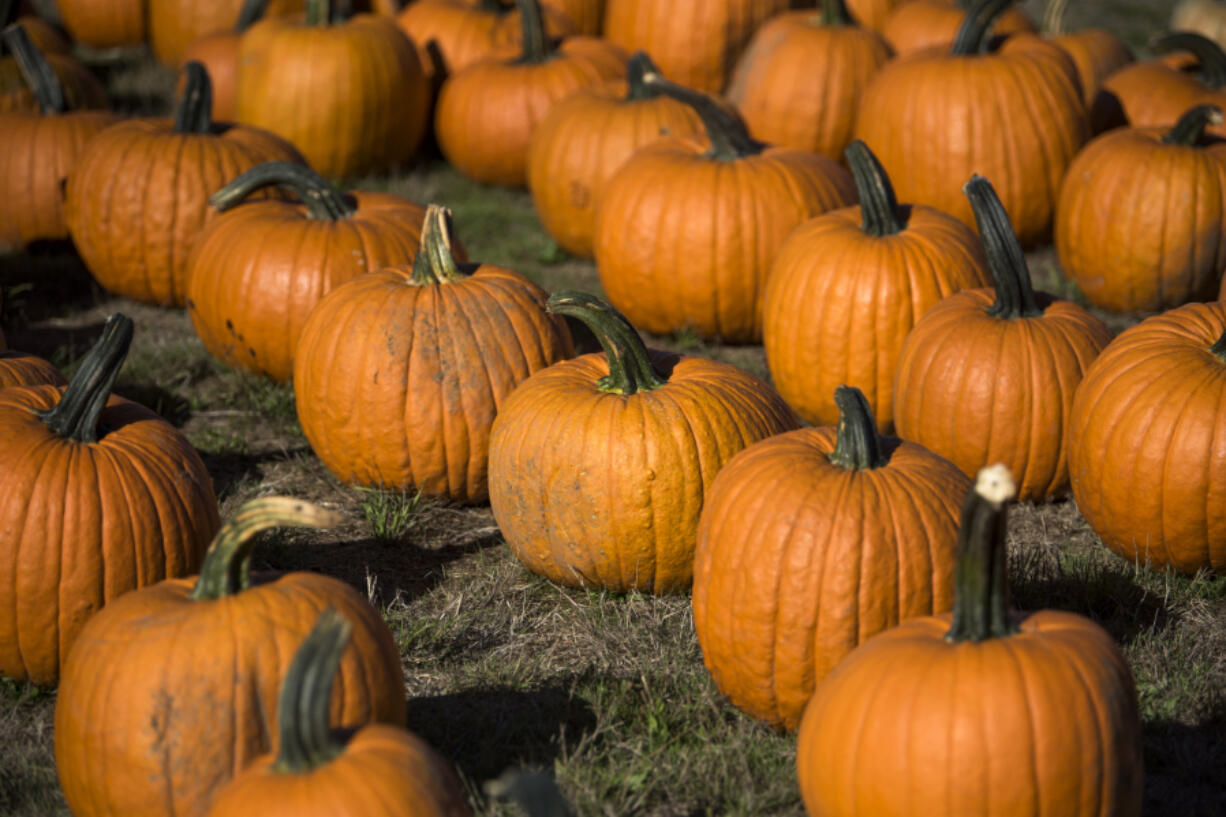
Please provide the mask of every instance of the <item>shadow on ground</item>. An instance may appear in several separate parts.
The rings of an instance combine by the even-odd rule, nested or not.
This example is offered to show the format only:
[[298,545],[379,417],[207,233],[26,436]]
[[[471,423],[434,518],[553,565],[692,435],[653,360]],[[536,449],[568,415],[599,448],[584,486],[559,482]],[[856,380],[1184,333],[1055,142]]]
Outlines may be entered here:
[[1145,782],[1143,814],[1147,817],[1220,817],[1226,813],[1226,714],[1194,727],[1172,722],[1147,723],[1144,732]]

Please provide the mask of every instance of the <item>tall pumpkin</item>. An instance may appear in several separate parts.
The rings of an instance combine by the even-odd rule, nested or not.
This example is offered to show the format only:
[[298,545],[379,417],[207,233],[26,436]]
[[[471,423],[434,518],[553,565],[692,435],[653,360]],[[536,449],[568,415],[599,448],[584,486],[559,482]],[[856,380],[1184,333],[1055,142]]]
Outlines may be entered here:
[[[154,54],[164,65],[173,66],[181,64],[185,52],[192,42],[203,36],[231,29],[239,15],[245,0],[210,0],[204,3],[197,0],[145,0],[149,40]],[[303,11],[305,0],[269,0],[267,10],[269,16],[285,15]]]

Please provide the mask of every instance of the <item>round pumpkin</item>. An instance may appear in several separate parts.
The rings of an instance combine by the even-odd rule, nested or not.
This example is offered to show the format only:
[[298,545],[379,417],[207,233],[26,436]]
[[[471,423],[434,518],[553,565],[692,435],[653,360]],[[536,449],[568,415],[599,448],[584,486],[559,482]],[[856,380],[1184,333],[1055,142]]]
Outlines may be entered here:
[[116,47],[137,46],[144,42],[146,34],[145,8],[147,0],[56,0],[55,5],[65,28],[73,40],[100,49]]
[[807,813],[827,817],[862,817],[870,815],[969,817],[1137,817],[1141,814],[1143,775],[1137,692],[1126,659],[1110,635],[1090,619],[1062,611],[1014,612],[1009,607],[1006,542],[1007,501],[1015,491],[1007,469],[996,465],[980,472],[962,510],[952,613],[911,618],[861,644],[818,686],[804,713],[797,740],[797,777]]
[[[339,514],[287,497],[266,497],[245,503],[219,531],[209,548],[199,576],[170,580],[124,595],[89,622],[71,652],[57,694],[54,728],[55,763],[67,805],[76,817],[107,817],[120,814],[147,817],[203,817],[217,788],[264,753],[278,748],[274,716],[278,691],[293,653],[322,610],[332,606],[354,624],[353,645],[341,661],[341,684],[331,697],[330,718],[340,727],[354,728],[373,722],[402,724],[406,716],[403,675],[393,636],[377,610],[353,587],[335,578],[312,572],[251,574],[250,562],[257,532],[281,525],[329,526],[341,521]],[[99,690],[122,690],[122,706]]]
[[[916,53],[929,49],[947,49],[955,42],[960,26],[976,11],[976,0],[908,0],[890,13],[881,27],[881,35],[898,56]],[[1024,32],[1032,33],[1036,30],[1029,18],[1019,9],[1006,7],[991,29],[992,35],[1002,37]]]
[[92,616],[124,594],[170,577],[182,576],[197,570],[208,542],[219,524],[212,483],[203,462],[182,433],[146,408],[110,394],[134,334],[131,320],[117,313],[109,318],[101,336],[66,388],[47,385],[0,388],[0,519],[0,579],[8,602],[0,607],[0,676],[48,684],[59,678],[64,659]]
[[[172,66],[182,64],[187,48],[200,37],[232,29],[246,0],[210,0],[203,2],[196,0],[145,0],[149,41],[156,58],[165,65]],[[268,0],[266,14],[271,17],[302,12],[305,0]]]
[[785,240],[770,270],[763,301],[764,347],[774,386],[799,416],[816,425],[834,425],[840,413],[832,398],[838,385],[853,385],[864,394],[883,432],[893,428],[893,384],[899,351],[915,323],[930,308],[953,292],[991,285],[985,256],[975,232],[953,217],[923,205],[899,206],[887,175],[867,146],[858,140],[845,151],[862,204],[832,211],[800,224]]
[[[1095,123],[1106,122],[1114,127],[1120,125],[1170,127],[1189,109],[1197,105],[1210,104],[1226,109],[1226,51],[1210,40],[1191,32],[1177,32],[1158,38],[1150,46],[1157,53],[1169,56],[1127,66],[1108,76],[1102,83],[1104,93],[1096,100]],[[1217,125],[1208,130],[1216,136],[1226,137],[1226,126]],[[1190,64],[1184,59],[1185,52],[1195,58]]]
[[765,383],[727,363],[648,350],[624,316],[591,294],[560,291],[548,300],[552,313],[576,317],[591,329],[604,350],[551,366],[531,377],[516,390],[496,418],[490,444],[490,502],[494,517],[509,546],[527,569],[567,586],[598,587],[617,592],[678,593],[691,585],[698,520],[713,478],[734,454],[754,442],[797,427],[795,415]]
[[181,65],[194,61],[198,62],[206,68],[212,82],[213,109],[212,114],[217,121],[229,122],[235,120],[240,41],[246,30],[264,15],[270,0],[245,0],[232,27],[228,29],[206,34],[195,39],[184,50]]
[[[44,359],[28,353],[5,349],[0,351],[0,389],[16,386],[34,386],[38,385],[67,386],[67,380],[54,365]],[[0,348],[4,339],[0,336]]]
[[693,594],[695,628],[706,665],[721,692],[738,708],[778,729],[795,730],[814,687],[859,643],[906,618],[950,609],[959,504],[970,482],[955,465],[916,444],[879,436],[866,398],[854,387],[840,386],[833,395],[840,412],[837,425],[800,429],[756,443],[733,457],[714,479],[699,523]]
[[1173,8],[1169,27],[1173,31],[1191,31],[1207,37],[1226,50],[1226,4],[1218,0],[1180,0]]
[[[1065,31],[1063,19],[1068,0],[1047,0],[1042,23],[1042,34],[1062,48],[1075,63],[1085,103],[1088,109],[1093,110],[1102,91],[1102,82],[1110,75],[1133,62],[1133,55],[1127,46],[1114,34],[1102,28],[1087,28],[1071,32]],[[1095,133],[1106,129],[1105,123],[1095,122]]]

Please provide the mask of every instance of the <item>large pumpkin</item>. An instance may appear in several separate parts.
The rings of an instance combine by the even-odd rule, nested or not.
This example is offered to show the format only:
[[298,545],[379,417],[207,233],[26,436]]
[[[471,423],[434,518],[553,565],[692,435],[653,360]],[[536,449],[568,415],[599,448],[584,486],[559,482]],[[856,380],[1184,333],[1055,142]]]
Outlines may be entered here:
[[691,586],[697,523],[713,478],[736,452],[756,441],[797,427],[795,416],[767,384],[727,363],[646,350],[633,327],[613,307],[585,293],[558,292],[548,300],[553,313],[574,316],[589,327],[605,350],[552,366],[532,376],[516,390],[496,418],[490,444],[490,503],[495,518],[509,546],[528,569],[564,585],[606,588],[616,592],[676,593]]
[[147,0],[56,0],[56,7],[65,27],[73,40],[97,48],[108,48],[120,46],[136,46],[144,42],[146,33],[145,7]]
[[273,718],[279,688],[294,651],[321,611],[332,606],[354,624],[353,647],[341,661],[341,684],[331,697],[331,721],[348,729],[374,722],[402,724],[406,715],[402,669],[393,636],[377,610],[351,585],[319,573],[251,574],[250,562],[257,532],[282,525],[326,526],[340,522],[338,514],[288,497],[267,497],[246,502],[216,534],[198,577],[168,580],[121,597],[88,623],[70,654],[56,699],[54,734],[56,767],[67,804],[75,817],[202,817],[217,789],[259,756],[279,747]]
[[952,613],[909,619],[858,646],[816,690],[805,711],[797,741],[797,775],[807,813],[827,817],[862,817],[881,814],[904,817],[1135,817],[1141,814],[1143,775],[1137,693],[1126,659],[1110,635],[1090,619],[1062,611],[1014,612],[1009,607],[1006,541],[1006,504],[1015,490],[1008,472],[1002,465],[981,470],[962,510]]
[[716,477],[699,523],[693,598],[695,627],[706,665],[721,692],[739,708],[777,728],[795,730],[813,689],[857,644],[905,618],[945,611],[952,605],[953,568],[959,503],[970,482],[955,465],[914,443],[880,437],[866,399],[856,388],[840,386],[833,397],[840,410],[838,425],[797,430],[754,444],[732,458]]
[[[149,40],[154,54],[164,65],[173,66],[181,64],[187,48],[200,37],[232,29],[246,0],[210,0],[203,2],[196,0],[145,0]],[[305,0],[268,0],[266,13],[271,17],[303,11]]]
[[219,524],[213,486],[203,462],[182,433],[148,409],[110,394],[133,335],[131,319],[113,314],[67,388],[46,385],[0,388],[0,586],[5,587],[7,603],[0,605],[0,676],[44,684],[55,683],[70,648],[92,616],[123,594],[170,577],[186,575],[198,569],[207,543]]
[[[955,41],[959,28],[969,16],[974,15],[977,5],[976,0],[910,0],[900,5],[887,16],[881,28],[881,34],[896,54],[901,56],[934,48],[946,49]],[[1007,36],[1023,32],[1034,32],[1034,25],[1019,8],[1007,8],[992,26],[993,36]]]

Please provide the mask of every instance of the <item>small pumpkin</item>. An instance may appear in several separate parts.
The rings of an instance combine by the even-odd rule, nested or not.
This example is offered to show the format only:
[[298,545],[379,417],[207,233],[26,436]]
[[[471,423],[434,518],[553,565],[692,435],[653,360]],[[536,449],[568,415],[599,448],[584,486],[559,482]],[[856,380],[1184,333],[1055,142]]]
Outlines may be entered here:
[[100,49],[137,46],[144,42],[146,37],[145,0],[56,0],[56,8],[66,29],[74,41]]
[[861,644],[818,686],[803,715],[797,742],[797,777],[807,813],[829,817],[862,817],[867,814],[1017,817],[1137,817],[1141,814],[1143,775],[1137,693],[1127,661],[1109,633],[1087,618],[1058,610],[1017,613],[1009,608],[1006,542],[1007,504],[1015,489],[1007,469],[998,465],[980,471],[963,507],[959,531],[953,613],[911,618]]
[[1220,0],[1180,0],[1173,8],[1169,28],[1173,31],[1189,31],[1201,34],[1226,49],[1226,5]]
[[54,365],[44,359],[29,353],[3,349],[3,339],[0,335],[0,389],[15,386],[32,386],[39,385],[66,386],[68,381]]
[[[1129,65],[1108,76],[1102,84],[1104,92],[1096,102],[1095,120],[1105,121],[1114,126],[1120,125],[1170,127],[1189,109],[1197,105],[1210,104],[1226,108],[1226,50],[1201,35],[1189,32],[1175,32],[1158,38],[1150,44],[1152,50],[1167,57]],[[1214,126],[1209,129],[1215,136],[1226,137],[1226,126]],[[1190,54],[1194,59],[1190,64],[1183,58]]]
[[[881,29],[881,33],[896,55],[902,56],[930,49],[948,49],[957,38],[960,26],[973,15],[977,4],[975,0],[910,0],[899,6],[888,15]],[[1033,33],[1035,29],[1033,24],[1021,9],[1007,7],[996,20],[991,29],[992,36],[1005,37],[1022,32]]]
[[[1086,28],[1071,32],[1066,31],[1064,25],[1064,15],[1068,0],[1047,0],[1042,22],[1042,34],[1061,47],[1075,63],[1086,107],[1093,110],[1099,95],[1102,90],[1102,82],[1110,75],[1133,62],[1133,55],[1127,46],[1114,34],[1103,28]],[[1105,129],[1096,123],[1095,132]]]
[[[188,47],[200,37],[231,29],[239,15],[245,0],[209,0],[203,3],[196,0],[145,0],[148,37],[155,56],[163,64],[169,66],[181,65]],[[303,12],[304,0],[269,0],[265,14],[271,17]]]
[[242,35],[265,14],[270,0],[244,0],[232,28],[203,35],[192,41],[184,51],[180,66],[195,60],[206,68],[212,82],[213,109],[212,113],[215,119],[225,122],[234,120],[236,115],[236,102],[239,59],[239,48]]

